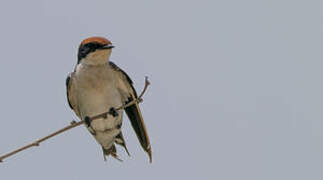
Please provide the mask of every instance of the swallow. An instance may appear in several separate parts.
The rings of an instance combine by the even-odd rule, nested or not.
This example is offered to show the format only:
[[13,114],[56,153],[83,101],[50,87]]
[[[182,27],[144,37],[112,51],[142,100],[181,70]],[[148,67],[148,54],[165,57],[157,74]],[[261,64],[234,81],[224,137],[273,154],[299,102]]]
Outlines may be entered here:
[[[115,144],[122,146],[130,157],[122,132],[123,111],[125,111],[129,119],[143,150],[148,153],[150,162],[152,162],[152,153],[150,141],[139,105],[136,103],[123,109],[117,110],[116,108],[126,104],[136,99],[137,95],[136,91],[133,86],[133,82],[127,74],[115,64],[109,60],[114,47],[110,41],[103,37],[91,37],[82,41],[78,49],[78,60],[73,72],[69,74],[66,80],[67,98],[69,106],[75,113],[79,119],[84,120],[86,127],[96,140],[102,147],[104,159],[110,155],[119,160]],[[91,117],[105,112],[109,112],[107,116],[91,121]]]

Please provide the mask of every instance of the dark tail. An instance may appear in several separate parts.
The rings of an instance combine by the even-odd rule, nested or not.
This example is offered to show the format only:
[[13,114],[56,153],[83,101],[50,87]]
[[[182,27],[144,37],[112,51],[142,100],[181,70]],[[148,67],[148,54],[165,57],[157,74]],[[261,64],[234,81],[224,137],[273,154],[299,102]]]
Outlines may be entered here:
[[117,153],[115,145],[114,144],[108,149],[104,149],[106,148],[102,147],[104,158],[105,162],[106,160],[106,156],[109,156],[110,155],[114,158],[120,161],[122,161],[117,155]]
[[128,156],[130,156],[130,154],[126,146],[125,140],[124,140],[122,132],[121,132],[116,136],[115,143],[122,146],[122,148],[123,146],[126,152],[127,152]]

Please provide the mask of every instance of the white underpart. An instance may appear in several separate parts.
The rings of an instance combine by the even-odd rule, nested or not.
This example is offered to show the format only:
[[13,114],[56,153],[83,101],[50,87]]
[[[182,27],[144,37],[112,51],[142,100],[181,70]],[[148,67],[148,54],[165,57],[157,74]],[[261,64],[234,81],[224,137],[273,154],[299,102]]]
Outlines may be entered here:
[[97,50],[94,52],[90,53],[84,58],[83,58],[81,63],[83,64],[90,65],[102,65],[106,63],[110,56],[112,51],[111,49],[100,49],[102,50]]
[[[115,75],[109,65],[106,58],[108,58],[112,50],[108,50],[109,54],[108,56],[101,51],[97,55],[103,55],[101,56],[93,56],[86,57],[89,59],[83,59],[81,63],[76,67],[76,71],[75,75],[77,90],[78,107],[79,109],[81,118],[83,119],[87,116],[91,117],[104,112],[108,111],[112,107],[116,108],[122,105],[121,97],[120,93],[117,88],[117,84]],[[101,118],[91,122],[91,126],[95,132],[94,136],[98,143],[102,145],[105,149],[109,149],[114,142],[116,136],[120,133],[120,129],[115,128],[122,122],[122,110],[118,111],[119,116],[113,117],[112,115],[108,115],[106,119]],[[94,58],[92,62],[89,58],[90,57]],[[105,59],[105,63],[102,63],[104,59]]]

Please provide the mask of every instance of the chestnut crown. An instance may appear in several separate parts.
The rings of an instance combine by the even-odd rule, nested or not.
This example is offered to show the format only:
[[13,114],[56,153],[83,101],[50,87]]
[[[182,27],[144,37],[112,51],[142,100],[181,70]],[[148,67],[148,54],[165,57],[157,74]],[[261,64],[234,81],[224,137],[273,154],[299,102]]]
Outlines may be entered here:
[[96,51],[96,50],[109,49],[113,48],[114,47],[110,41],[103,37],[89,37],[91,38],[84,39],[81,43],[78,50],[78,63],[89,54]]

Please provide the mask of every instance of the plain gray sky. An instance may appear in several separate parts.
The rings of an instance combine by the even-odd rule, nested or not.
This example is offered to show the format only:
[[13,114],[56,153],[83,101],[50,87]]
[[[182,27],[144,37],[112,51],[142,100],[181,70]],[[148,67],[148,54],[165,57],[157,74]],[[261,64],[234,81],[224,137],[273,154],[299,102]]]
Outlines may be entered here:
[[95,35],[104,36],[111,40],[116,47],[113,51],[112,60],[127,72],[132,78],[138,91],[142,89],[145,75],[149,76],[152,83],[141,106],[152,143],[153,155],[153,164],[148,164],[148,158],[141,148],[126,117],[123,129],[131,156],[127,157],[122,148],[117,149],[124,163],[111,159],[104,163],[101,149],[84,127],[79,127],[43,143],[39,148],[33,148],[7,159],[0,166],[1,179],[46,179],[50,180],[65,179],[168,179],[279,180],[319,180],[323,179],[323,87],[322,82],[323,52],[323,2],[318,0],[244,0],[200,1],[174,0],[152,1],[145,0],[129,1],[41,0],[17,1],[1,0],[0,5],[0,47],[1,53],[0,80],[1,84],[0,103],[1,111],[0,153],[3,154],[69,124],[75,116],[66,103],[65,78],[77,63],[77,48],[82,39]]

